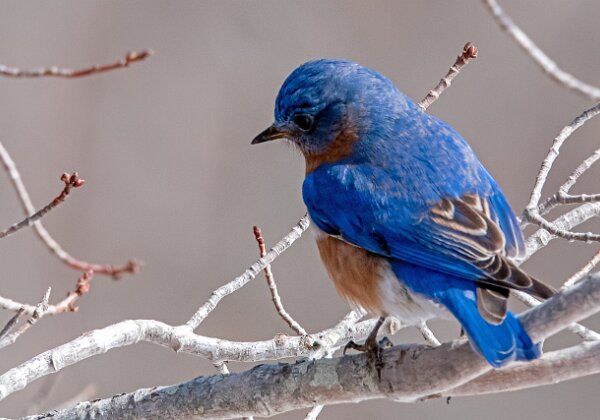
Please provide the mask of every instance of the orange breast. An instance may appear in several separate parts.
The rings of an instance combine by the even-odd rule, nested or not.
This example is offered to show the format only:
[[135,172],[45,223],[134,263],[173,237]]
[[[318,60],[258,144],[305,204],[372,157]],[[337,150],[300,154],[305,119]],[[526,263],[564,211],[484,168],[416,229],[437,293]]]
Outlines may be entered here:
[[346,298],[372,312],[380,314],[382,304],[379,292],[380,288],[379,284],[383,262],[382,258],[363,249],[354,246],[333,237],[324,235],[316,239],[318,247],[323,262],[339,293]]

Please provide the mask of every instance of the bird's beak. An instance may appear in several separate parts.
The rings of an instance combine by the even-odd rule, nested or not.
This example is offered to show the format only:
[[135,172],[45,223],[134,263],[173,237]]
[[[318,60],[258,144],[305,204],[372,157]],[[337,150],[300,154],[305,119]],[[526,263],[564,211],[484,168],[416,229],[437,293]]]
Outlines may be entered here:
[[283,138],[288,137],[289,133],[277,127],[273,124],[254,138],[250,144],[256,144],[263,143],[269,141]]

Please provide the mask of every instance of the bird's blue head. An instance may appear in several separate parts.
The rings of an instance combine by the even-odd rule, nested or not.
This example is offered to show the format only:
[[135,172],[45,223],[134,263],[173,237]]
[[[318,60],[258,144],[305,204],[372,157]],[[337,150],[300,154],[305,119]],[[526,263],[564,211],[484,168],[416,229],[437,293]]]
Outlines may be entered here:
[[306,157],[330,153],[343,157],[343,153],[350,153],[361,133],[378,125],[391,116],[399,116],[405,111],[414,109],[416,105],[396,88],[390,80],[373,70],[349,61],[329,59],[322,59],[305,63],[293,71],[284,82],[276,99],[274,124],[260,134],[253,140],[253,144],[284,138],[297,145]]

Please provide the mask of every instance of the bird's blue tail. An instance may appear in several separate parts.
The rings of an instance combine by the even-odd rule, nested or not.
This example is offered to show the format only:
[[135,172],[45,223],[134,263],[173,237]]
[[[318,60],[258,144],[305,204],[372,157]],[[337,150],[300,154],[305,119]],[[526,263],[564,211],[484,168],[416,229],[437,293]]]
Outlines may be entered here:
[[486,321],[480,314],[477,307],[476,284],[472,281],[453,277],[402,262],[393,263],[394,273],[414,292],[419,293],[443,305],[458,319],[468,336],[473,347],[494,367],[499,367],[513,360],[532,360],[541,356],[541,344],[533,342],[519,320],[509,311],[501,324],[494,325]]

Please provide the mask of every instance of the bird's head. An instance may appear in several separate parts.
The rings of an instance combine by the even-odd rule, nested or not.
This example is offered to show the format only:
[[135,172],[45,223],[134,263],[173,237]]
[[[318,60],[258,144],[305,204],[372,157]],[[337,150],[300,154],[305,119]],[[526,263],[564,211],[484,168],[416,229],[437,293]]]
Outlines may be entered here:
[[410,100],[400,93],[390,80],[373,70],[350,61],[323,59],[308,62],[295,69],[284,82],[278,94],[275,105],[275,120],[273,124],[254,139],[252,145],[278,139],[287,139],[299,148],[307,158],[328,154],[340,158],[351,152],[357,140],[364,131],[371,130],[374,125],[380,125],[378,121],[394,114],[394,107],[407,107]]

